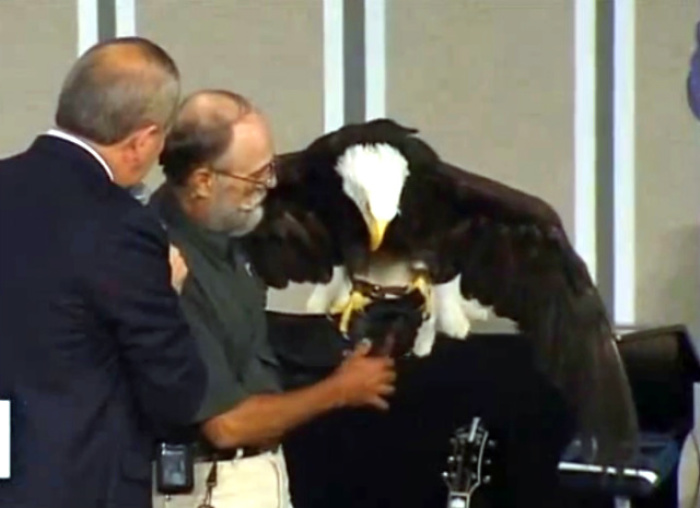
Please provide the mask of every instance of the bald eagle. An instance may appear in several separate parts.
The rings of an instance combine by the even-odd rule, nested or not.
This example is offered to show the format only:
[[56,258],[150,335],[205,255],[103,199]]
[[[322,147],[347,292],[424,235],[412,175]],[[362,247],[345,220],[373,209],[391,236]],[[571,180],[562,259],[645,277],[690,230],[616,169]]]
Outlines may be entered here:
[[309,310],[337,316],[340,330],[346,334],[352,317],[379,300],[420,293],[421,326],[412,349],[418,356],[429,354],[436,331],[458,339],[467,337],[472,319],[484,318],[489,310],[516,322],[523,336],[532,342],[543,371],[561,391],[578,418],[581,442],[590,459],[618,462],[632,454],[637,444],[637,421],[628,381],[615,344],[615,336],[604,306],[585,265],[570,244],[557,212],[542,200],[442,161],[433,149],[416,135],[418,131],[387,119],[346,126],[318,138],[303,150],[279,156],[276,185],[264,200],[264,217],[256,229],[242,239],[253,268],[270,287],[285,288],[289,282],[316,284],[308,303]]

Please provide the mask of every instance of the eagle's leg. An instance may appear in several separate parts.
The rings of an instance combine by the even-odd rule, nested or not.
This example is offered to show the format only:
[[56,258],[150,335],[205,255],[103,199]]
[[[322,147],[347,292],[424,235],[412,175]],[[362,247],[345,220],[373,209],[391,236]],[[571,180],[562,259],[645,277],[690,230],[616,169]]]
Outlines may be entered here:
[[424,301],[422,307],[423,314],[425,318],[430,314],[433,307],[432,294],[432,287],[428,275],[422,271],[415,276],[409,286],[409,291],[417,290],[423,295]]
[[365,306],[369,304],[371,300],[367,297],[357,290],[353,290],[350,294],[347,300],[344,300],[340,303],[336,303],[330,310],[331,314],[341,314],[339,329],[343,334],[347,334],[349,327],[350,320],[355,312],[363,310]]

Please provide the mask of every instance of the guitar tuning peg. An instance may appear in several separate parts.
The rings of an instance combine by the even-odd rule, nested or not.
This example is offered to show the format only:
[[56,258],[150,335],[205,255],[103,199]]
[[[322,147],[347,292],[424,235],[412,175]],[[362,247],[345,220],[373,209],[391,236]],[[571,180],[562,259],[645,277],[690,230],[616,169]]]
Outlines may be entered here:
[[492,464],[492,460],[490,459],[486,459],[485,462],[486,465],[490,465]]
[[485,476],[483,479],[483,483],[485,484],[489,484],[491,481],[491,477],[489,476]]
[[472,463],[476,463],[477,461],[477,457],[473,456],[470,457],[470,462]]
[[494,448],[496,447],[496,443],[495,440],[488,440],[487,445],[490,448]]
[[453,464],[455,461],[456,460],[454,456],[450,455],[447,460],[449,464]]

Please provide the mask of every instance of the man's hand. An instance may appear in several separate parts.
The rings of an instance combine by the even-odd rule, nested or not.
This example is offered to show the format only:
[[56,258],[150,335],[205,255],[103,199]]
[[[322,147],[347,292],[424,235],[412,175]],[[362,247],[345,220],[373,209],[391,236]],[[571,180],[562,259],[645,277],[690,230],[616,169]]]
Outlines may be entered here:
[[185,261],[177,247],[170,245],[169,254],[169,260],[171,268],[171,283],[173,287],[178,294],[181,293],[183,285],[188,273],[188,268]]
[[341,405],[348,406],[360,406],[369,405],[384,410],[389,410],[389,405],[385,397],[394,393],[396,376],[393,359],[387,356],[367,356],[371,349],[371,342],[364,340],[345,359],[332,376],[333,381],[337,384],[341,398]]
[[372,344],[363,341],[342,363],[332,375],[315,384],[288,392],[277,394],[259,394],[250,396],[226,412],[207,420],[202,426],[205,437],[217,448],[228,448],[246,445],[260,446],[281,440],[286,432],[321,414],[340,407],[355,406],[372,406],[386,411],[389,407],[385,398],[393,393],[396,376],[393,359],[386,355],[391,345],[379,352],[382,356],[368,356]]

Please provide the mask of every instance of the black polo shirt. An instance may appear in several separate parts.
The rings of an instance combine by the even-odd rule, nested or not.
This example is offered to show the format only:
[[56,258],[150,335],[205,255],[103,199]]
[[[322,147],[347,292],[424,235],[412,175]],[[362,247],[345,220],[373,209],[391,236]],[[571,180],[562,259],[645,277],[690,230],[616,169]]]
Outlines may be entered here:
[[166,183],[151,198],[150,205],[158,214],[168,230],[171,243],[179,248],[187,264],[189,272],[183,286],[180,302],[197,342],[209,375],[208,387],[195,421],[200,422],[229,410],[252,394],[280,392],[280,385],[277,372],[279,366],[267,338],[266,309],[266,287],[252,274],[236,239],[225,234],[212,232],[196,225],[184,213],[169,187]]

